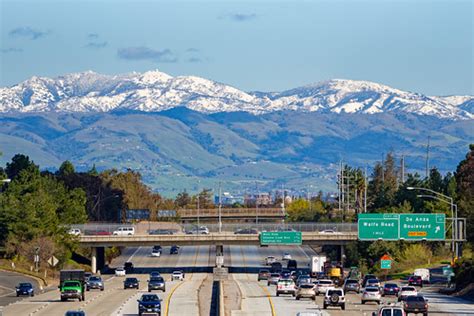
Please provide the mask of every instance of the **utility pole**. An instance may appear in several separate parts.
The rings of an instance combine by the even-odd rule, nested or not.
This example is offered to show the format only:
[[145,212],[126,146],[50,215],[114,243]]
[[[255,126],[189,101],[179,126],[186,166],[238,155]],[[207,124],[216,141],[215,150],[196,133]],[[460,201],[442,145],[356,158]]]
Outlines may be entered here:
[[385,172],[384,167],[384,153],[382,153],[382,181],[384,184],[384,170]]
[[198,230],[199,232],[200,222],[200,190],[199,192],[200,188],[200,180],[198,180],[198,186],[197,203],[197,218]]
[[256,189],[257,193],[256,198],[256,224],[258,224],[258,213],[259,211],[258,206],[259,196],[258,181],[256,181]]
[[340,161],[339,165],[339,169],[337,178],[338,184],[338,207],[339,213],[341,210],[341,201],[342,197],[341,190],[342,170],[341,165],[342,167],[342,161]]
[[401,162],[401,180],[402,186],[405,181],[405,162],[404,155],[402,155]]
[[222,207],[221,190],[221,182],[219,182],[219,233],[223,232],[222,231],[222,219],[221,215]]
[[367,163],[365,167],[364,182],[364,213],[368,212],[367,211]]
[[429,177],[429,161],[430,145],[430,136],[428,136],[427,148],[426,157],[426,179],[430,178]]

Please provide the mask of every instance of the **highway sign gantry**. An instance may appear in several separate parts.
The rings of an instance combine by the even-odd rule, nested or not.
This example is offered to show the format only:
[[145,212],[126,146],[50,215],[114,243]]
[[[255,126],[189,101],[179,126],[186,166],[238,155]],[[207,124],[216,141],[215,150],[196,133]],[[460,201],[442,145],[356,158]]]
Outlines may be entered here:
[[260,233],[260,245],[302,245],[302,232],[286,231],[282,232],[264,232]]
[[445,214],[424,214],[420,213],[410,214],[386,214],[372,213],[370,214],[359,214],[358,225],[358,238],[361,240],[398,240],[402,239],[407,240],[445,240]]

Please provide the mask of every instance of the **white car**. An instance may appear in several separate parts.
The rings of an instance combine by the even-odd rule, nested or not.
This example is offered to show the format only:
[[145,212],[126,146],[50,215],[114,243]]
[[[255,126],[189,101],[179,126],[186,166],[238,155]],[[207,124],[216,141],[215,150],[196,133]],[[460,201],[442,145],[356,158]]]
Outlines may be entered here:
[[265,259],[265,263],[266,265],[270,265],[275,262],[277,261],[275,257],[273,256],[267,256]]
[[150,256],[153,257],[160,257],[161,255],[161,251],[157,249],[153,249]]
[[128,227],[119,227],[117,230],[113,231],[113,235],[121,235],[130,236],[135,234],[135,229],[134,227],[130,227],[126,226]]
[[282,260],[291,260],[292,258],[292,256],[288,253],[284,253],[282,257]]
[[173,273],[171,275],[171,281],[176,280],[183,281],[184,279],[184,273],[181,271],[173,271]]
[[328,288],[332,288],[335,286],[333,281],[329,279],[321,279],[315,282],[316,288],[315,286],[316,295],[322,294],[325,294]]
[[71,235],[77,236],[81,235],[81,230],[77,228],[72,228],[67,232]]
[[342,310],[345,310],[345,297],[343,289],[337,288],[328,288],[325,294],[324,300],[323,303],[323,309],[327,309],[328,306],[337,306],[341,307]]
[[418,293],[415,287],[411,286],[402,286],[398,295],[398,300],[399,302],[403,300],[408,296],[414,296],[418,295]]
[[126,272],[124,268],[116,268],[115,271],[115,276],[125,276],[126,274]]
[[381,300],[381,295],[379,287],[373,286],[367,286],[364,290],[361,299],[361,304],[365,304],[367,302],[375,302],[378,304],[380,304]]

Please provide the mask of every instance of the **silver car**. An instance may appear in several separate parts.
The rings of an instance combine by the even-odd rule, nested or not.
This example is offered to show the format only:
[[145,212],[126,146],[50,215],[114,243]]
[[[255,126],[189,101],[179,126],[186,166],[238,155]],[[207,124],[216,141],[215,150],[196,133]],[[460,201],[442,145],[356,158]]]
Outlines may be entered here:
[[275,285],[279,282],[278,281],[280,278],[281,277],[279,273],[271,273],[269,277],[267,282],[267,286],[274,285]]
[[296,297],[295,295],[296,300],[300,300],[300,298],[310,298],[314,301],[316,297],[315,286],[311,283],[308,284],[302,284],[298,286],[296,292]]
[[380,290],[378,287],[368,286],[364,289],[361,299],[361,304],[365,304],[367,302],[375,302],[378,304],[380,304],[381,300],[381,295]]

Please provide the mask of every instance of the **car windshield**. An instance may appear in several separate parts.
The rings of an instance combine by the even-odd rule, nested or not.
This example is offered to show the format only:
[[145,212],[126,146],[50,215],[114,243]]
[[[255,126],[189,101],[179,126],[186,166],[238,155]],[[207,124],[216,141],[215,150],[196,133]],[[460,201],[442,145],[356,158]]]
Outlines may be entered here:
[[309,284],[304,284],[300,286],[300,288],[305,289],[312,289],[313,287],[313,285]]
[[143,295],[141,301],[145,302],[154,301],[158,301],[159,299],[157,295]]
[[89,281],[101,281],[100,277],[91,277],[90,276]]
[[[398,308],[386,308],[382,310],[381,316],[402,316],[404,315],[402,310]],[[393,311],[393,315],[392,313]]]
[[180,275],[183,273],[180,271],[174,271],[173,274],[176,275]]
[[342,291],[340,290],[328,290],[327,294],[329,295],[327,296],[332,296],[334,294],[341,296],[342,296]]
[[402,287],[402,291],[415,291],[417,290],[413,287]]
[[74,281],[68,281],[64,283],[64,287],[74,287],[79,286],[79,283]]
[[124,269],[122,268],[117,268],[116,271],[124,271]]
[[280,277],[280,274],[276,273],[272,273],[271,276],[272,278],[276,278]]
[[124,281],[129,282],[136,282],[139,281],[135,278],[128,278]]
[[408,301],[417,302],[423,302],[425,301],[423,297],[421,296],[408,296],[406,300]]
[[356,280],[348,280],[347,279],[346,284],[358,284],[358,281]]
[[375,279],[370,279],[366,282],[369,283],[379,283],[379,281]]
[[150,281],[155,282],[162,282],[165,280],[161,277],[154,277],[153,279],[152,277]]
[[31,287],[33,286],[29,283],[21,283],[20,282],[19,287]]
[[281,280],[277,283],[280,285],[286,285],[284,286],[292,285],[294,282],[291,280]]
[[269,270],[260,270],[259,273],[269,273]]
[[319,283],[321,285],[331,285],[333,284],[332,281],[326,280],[320,280]]
[[377,288],[373,287],[369,287],[365,289],[367,292],[377,292],[380,290]]
[[388,283],[384,285],[386,286],[384,287],[389,288],[394,288],[398,287],[397,284]]

